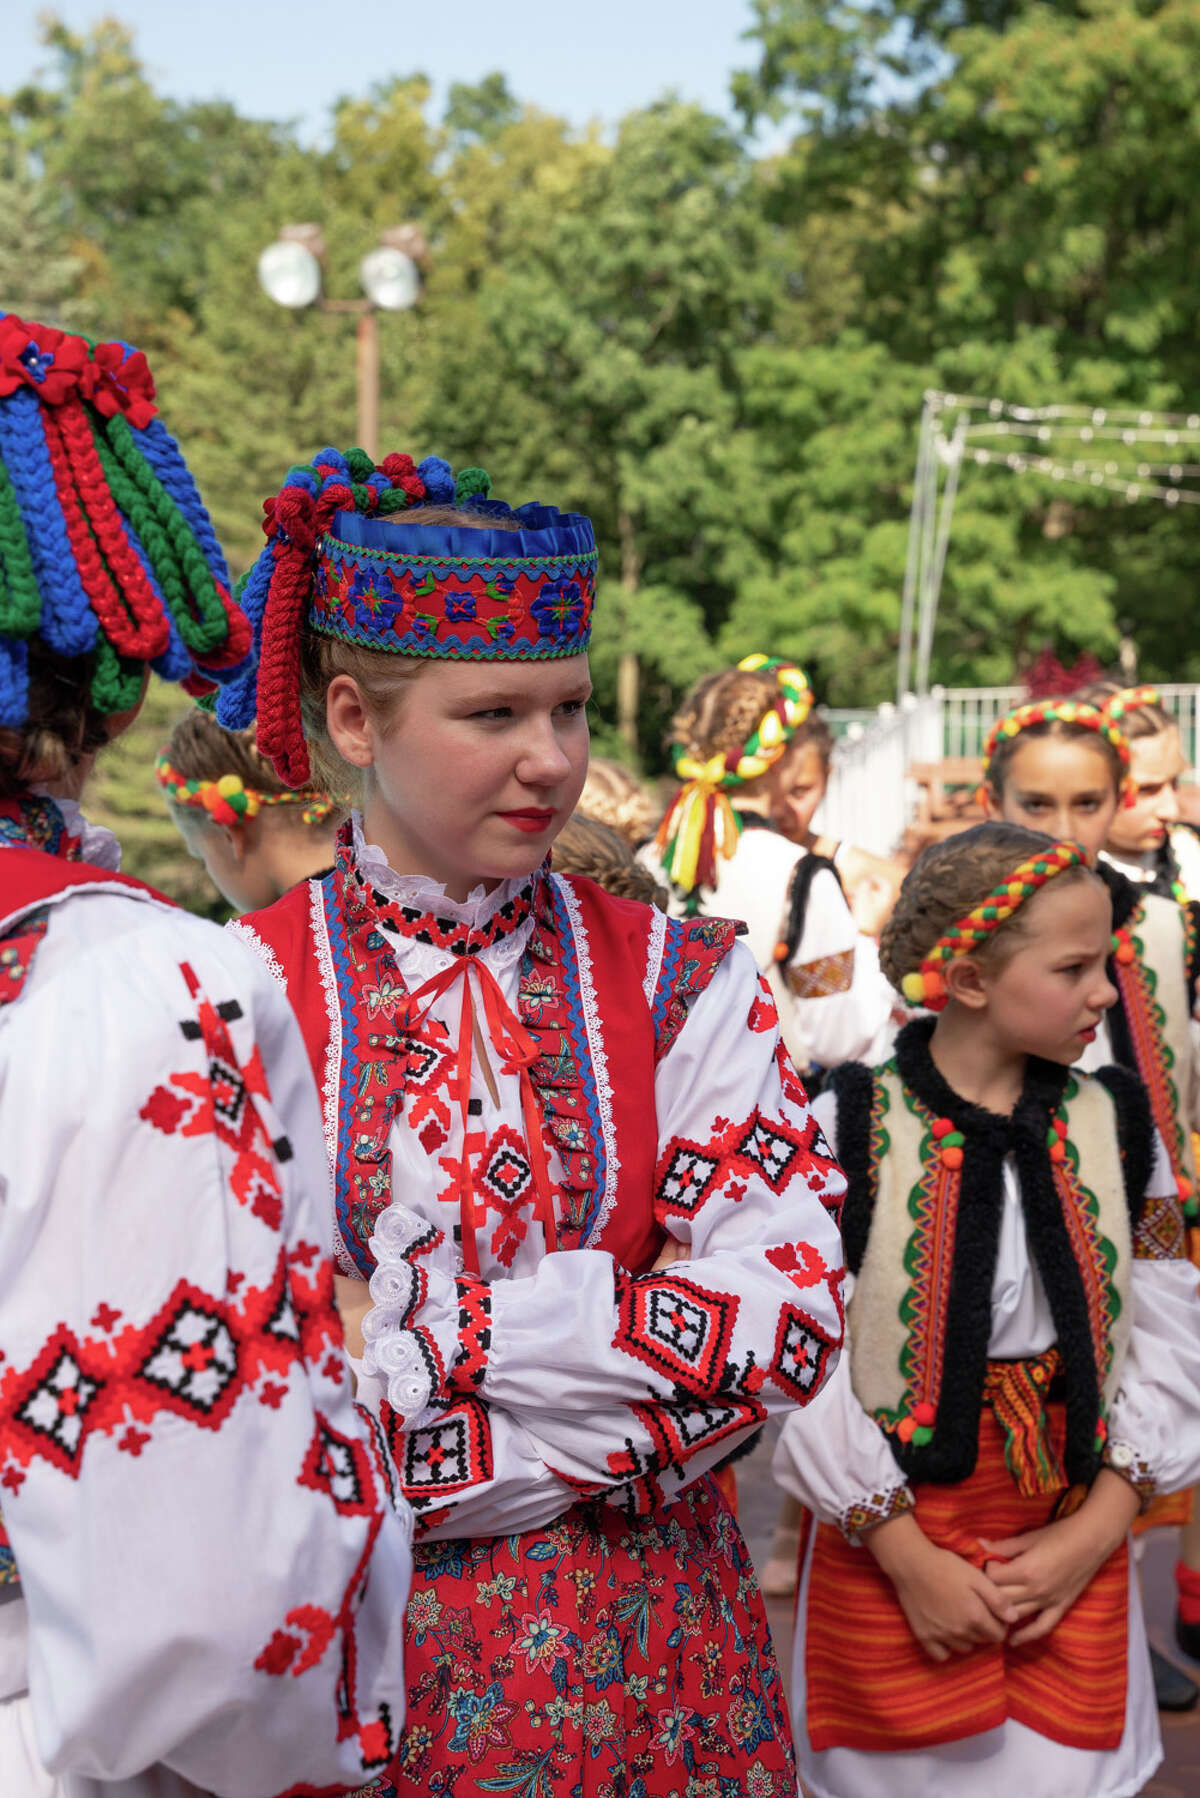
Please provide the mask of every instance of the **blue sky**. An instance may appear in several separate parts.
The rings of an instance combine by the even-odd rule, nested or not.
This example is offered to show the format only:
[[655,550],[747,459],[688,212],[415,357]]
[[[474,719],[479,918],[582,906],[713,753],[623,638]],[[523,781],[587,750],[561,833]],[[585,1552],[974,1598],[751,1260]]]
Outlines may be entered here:
[[[177,0],[59,0],[54,9],[76,31],[111,13],[135,29],[139,50],[157,88],[182,99],[228,97],[248,116],[303,119],[307,135],[320,132],[327,106],[341,93],[362,93],[373,81],[418,71],[431,76],[439,101],[451,81],[475,81],[495,69],[503,70],[515,95],[582,125],[593,118],[608,122],[670,88],[715,110],[728,111],[728,73],[754,62],[753,48],[740,40],[752,17],[746,0],[424,0],[226,0],[207,0],[199,7]],[[0,88],[10,91],[45,61],[36,39],[39,5],[18,0],[15,18],[9,13]]]

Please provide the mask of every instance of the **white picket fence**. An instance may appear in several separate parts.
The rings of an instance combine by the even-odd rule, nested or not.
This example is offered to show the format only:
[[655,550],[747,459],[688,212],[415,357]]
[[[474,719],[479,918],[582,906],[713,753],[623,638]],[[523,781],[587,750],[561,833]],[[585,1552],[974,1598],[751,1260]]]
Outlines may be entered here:
[[[908,694],[900,705],[884,704],[876,712],[841,710],[825,714],[838,736],[829,786],[816,820],[816,829],[885,856],[897,845],[914,811],[916,792],[907,770],[915,763],[978,755],[994,721],[1023,700],[1025,689],[1009,686],[989,688],[935,688],[922,699]],[[1200,761],[1200,685],[1177,683],[1158,686],[1163,705],[1177,717],[1188,766],[1195,769]]]

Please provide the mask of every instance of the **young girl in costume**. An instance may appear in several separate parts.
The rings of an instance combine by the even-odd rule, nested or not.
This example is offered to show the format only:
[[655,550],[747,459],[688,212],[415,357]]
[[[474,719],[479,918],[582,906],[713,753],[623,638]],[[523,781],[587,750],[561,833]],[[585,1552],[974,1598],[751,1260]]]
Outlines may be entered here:
[[[678,921],[546,868],[547,853],[582,789],[587,759],[588,642],[596,563],[590,522],[543,505],[503,506],[477,470],[323,450],[267,506],[268,543],[243,593],[260,641],[257,680],[223,688],[218,715],[237,728],[257,715],[259,744],[288,784],[358,782],[360,806],[341,834],[335,872],[232,926],[287,986],[323,1096],[334,1192],[333,1236],[351,1323],[366,1310],[360,1399],[372,1395],[419,1519],[418,1574],[408,1614],[409,1718],[400,1793],[522,1789],[541,1798],[793,1792],[793,1758],[778,1674],[745,1546],[705,1472],[769,1412],[802,1404],[822,1384],[840,1341],[838,1171],[823,1151],[752,959],[724,921]],[[651,1271],[670,1240],[687,1251],[670,1269]]]
[[[734,668],[701,681],[689,694],[673,723],[675,770],[683,782],[659,829],[654,852],[645,852],[646,863],[670,882],[675,912],[736,918],[747,926],[749,947],[768,980],[778,1009],[784,1041],[801,1071],[873,1053],[887,1042],[894,998],[880,974],[875,944],[856,927],[832,863],[786,838],[772,821],[787,794],[794,792],[797,760],[827,735],[805,675],[794,665],[756,654]],[[807,828],[821,794],[814,787],[804,819],[792,804],[791,825]]]
[[1111,929],[1110,898],[1078,845],[991,822],[927,850],[906,880],[880,948],[888,978],[934,1014],[906,1025],[886,1066],[839,1068],[813,1109],[848,1172],[842,1229],[854,1288],[847,1309],[847,1352],[816,1404],[784,1423],[775,1471],[818,1519],[804,1555],[792,1696],[801,1775],[814,1798],[1124,1798],[1142,1789],[1162,1755],[1136,1580],[1131,1578],[1126,1532],[1149,1495],[1186,1486],[1200,1470],[1200,1300],[1186,1259],[1179,1193],[1139,1083],[1119,1068],[1092,1079],[1072,1067],[1116,995],[1106,971]]
[[145,358],[125,344],[89,341],[0,315],[0,1501],[0,1791],[8,1798],[86,1798],[123,1791],[174,1798],[203,1789],[238,1798],[358,1786],[391,1764],[404,1714],[401,1613],[408,1585],[410,1520],[393,1500],[386,1458],[351,1402],[325,1244],[320,1118],[299,1032],[278,990],[244,946],[119,874],[116,840],[84,819],[79,796],[96,757],[135,717],[150,669],[191,688],[234,676],[252,645],[209,520],[177,447],[158,419]]
[[1104,857],[1136,885],[1181,902],[1200,900],[1200,833],[1181,819],[1178,795],[1179,780],[1187,768],[1177,721],[1163,705],[1157,688],[1147,685],[1126,689],[1113,680],[1083,688],[1075,697],[1098,706],[1121,730],[1129,742],[1131,755],[1130,788],[1126,802],[1114,816],[1105,842]]
[[170,814],[191,855],[202,864],[221,896],[239,912],[268,906],[299,881],[331,870],[341,809],[329,794],[312,788],[297,792],[285,786],[256,748],[253,730],[234,732],[224,730],[209,713],[196,707],[175,726],[155,768]]
[[[1114,929],[1109,971],[1118,998],[1079,1060],[1088,1071],[1113,1061],[1135,1073],[1144,1085],[1193,1233],[1197,1215],[1194,1129],[1200,1118],[1200,1030],[1193,1018],[1197,977],[1197,908],[1134,880],[1104,852],[1123,815],[1137,812],[1137,793],[1131,777],[1132,755],[1120,704],[1112,711],[1069,698],[1021,706],[996,723],[985,747],[984,799],[990,814],[1080,840],[1110,893]],[[1196,1702],[1196,1686],[1153,1650],[1156,1686],[1162,1708],[1187,1708]],[[1177,1575],[1185,1604],[1188,1575],[1200,1579],[1200,1542],[1186,1536]],[[1185,1523],[1190,1507],[1186,1494],[1155,1505],[1148,1521],[1156,1524]]]

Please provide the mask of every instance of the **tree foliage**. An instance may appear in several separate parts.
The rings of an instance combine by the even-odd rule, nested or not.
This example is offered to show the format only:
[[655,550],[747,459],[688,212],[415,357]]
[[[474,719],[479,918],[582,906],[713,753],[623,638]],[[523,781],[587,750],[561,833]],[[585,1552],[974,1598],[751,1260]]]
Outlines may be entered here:
[[[626,116],[610,140],[524,104],[500,74],[452,87],[440,118],[420,74],[396,74],[332,106],[326,140],[307,143],[292,125],[244,118],[226,104],[181,104],[157,92],[127,31],[111,20],[82,35],[48,20],[45,74],[0,101],[0,305],[138,341],[152,356],[166,418],[183,440],[237,569],[257,552],[259,504],[294,459],[355,437],[354,321],[341,314],[281,312],[257,288],[257,255],[284,224],[308,220],[324,230],[328,295],[355,298],[358,262],[389,225],[418,221],[431,247],[421,305],[380,319],[382,444],[488,466],[508,498],[547,497],[596,519],[604,570],[595,651],[600,739],[614,742],[619,666],[639,666],[638,753],[657,770],[663,728],[683,686],[709,668],[757,647],[803,658],[821,695],[840,705],[874,704],[892,691],[917,427],[926,387],[1041,402],[1200,411],[1200,197],[1190,177],[1200,134],[1200,0],[753,0],[749,67],[731,77],[740,125],[669,97]],[[1139,505],[998,468],[966,468],[960,487],[932,672],[946,682],[1007,682],[1038,655],[1112,657],[1123,630],[1134,634],[1146,674],[1200,675],[1200,649],[1186,633],[1200,557],[1194,509]],[[756,155],[752,126],[769,116],[783,149]]]

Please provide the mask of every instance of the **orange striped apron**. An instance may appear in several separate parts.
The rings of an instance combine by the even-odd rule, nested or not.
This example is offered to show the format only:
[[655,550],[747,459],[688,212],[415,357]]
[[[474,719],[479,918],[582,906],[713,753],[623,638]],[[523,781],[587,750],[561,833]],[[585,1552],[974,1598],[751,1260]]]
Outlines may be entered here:
[[[1019,1648],[987,1644],[938,1664],[928,1657],[911,1632],[891,1583],[865,1547],[853,1546],[832,1526],[817,1525],[808,1584],[805,1652],[808,1735],[815,1753],[838,1747],[881,1753],[934,1747],[983,1733],[1011,1720],[1066,1746],[1096,1752],[1114,1750],[1123,1736],[1127,1694],[1128,1548],[1123,1542],[1050,1636]],[[930,1540],[983,1566],[978,1536],[1001,1539],[1045,1525],[1061,1508],[1063,1493],[1022,1496],[1005,1461],[1005,1435],[989,1405],[981,1413],[978,1461],[973,1475],[956,1485],[915,1485],[916,1518]],[[1045,1408],[1050,1444],[1060,1455],[1065,1436],[1064,1407],[1055,1401]]]

